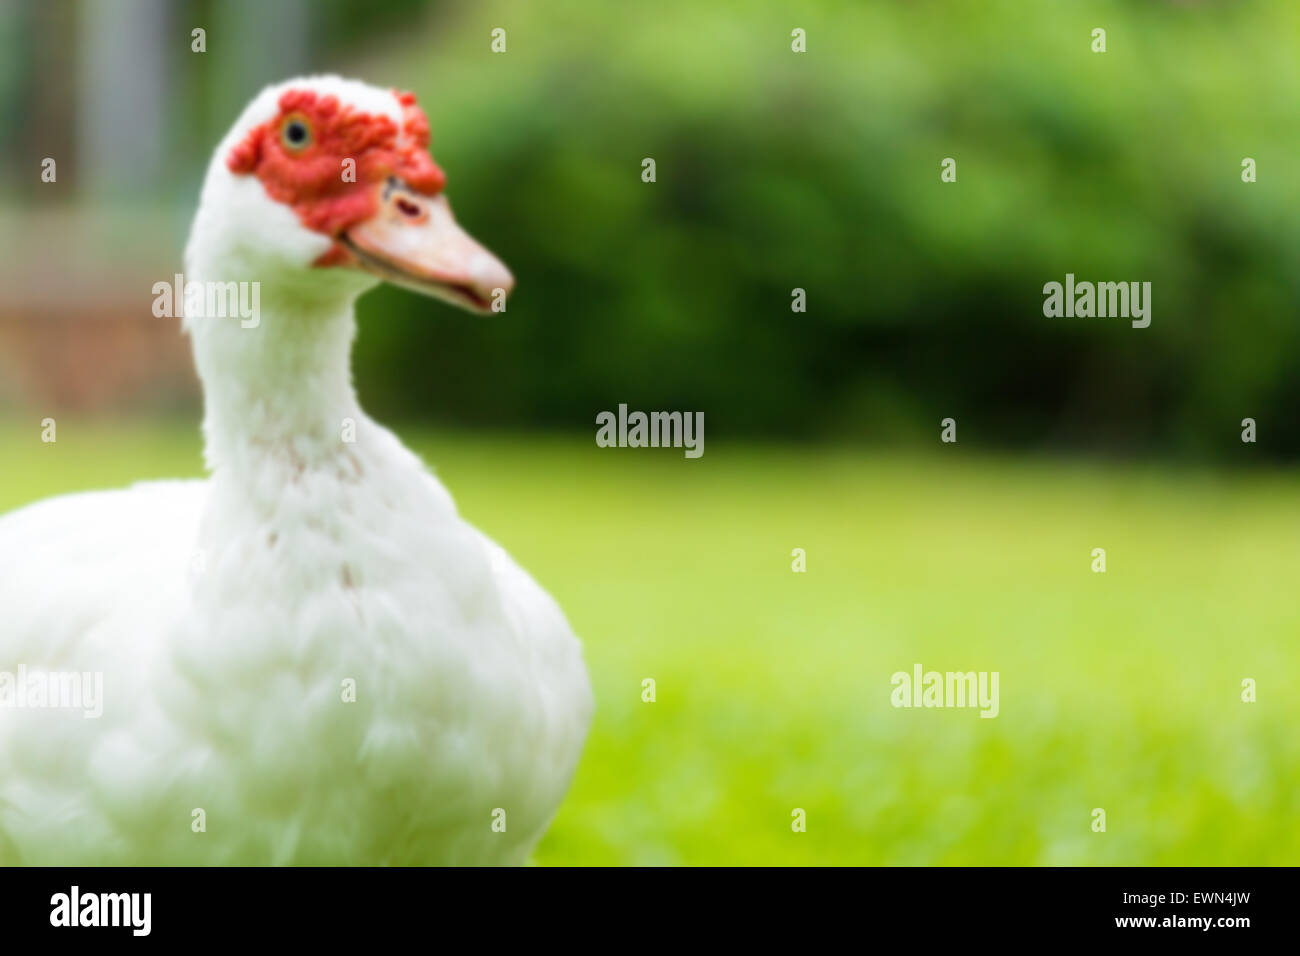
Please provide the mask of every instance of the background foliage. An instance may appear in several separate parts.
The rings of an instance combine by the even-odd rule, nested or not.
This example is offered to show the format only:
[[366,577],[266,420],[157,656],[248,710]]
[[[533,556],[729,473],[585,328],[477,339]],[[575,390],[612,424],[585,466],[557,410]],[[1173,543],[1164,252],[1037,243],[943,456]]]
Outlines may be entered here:
[[[0,512],[55,493],[201,472],[198,397],[182,339],[149,315],[151,283],[175,270],[211,147],[263,84],[316,69],[417,91],[461,221],[512,265],[520,284],[506,314],[479,320],[390,288],[362,299],[355,371],[363,403],[436,466],[467,518],[495,537],[557,597],[584,642],[599,709],[574,787],[536,856],[541,863],[1294,864],[1300,861],[1300,620],[1294,598],[1300,518],[1294,458],[1300,453],[1297,82],[1300,5],[1277,2],[959,0],[896,2],[492,0],[476,3],[248,0],[17,1],[0,14]],[[595,448],[594,415],[618,405],[705,412],[706,456]],[[889,675],[918,662],[928,669],[1000,671],[1001,715],[891,709]],[[1153,324],[1043,317],[1041,286],[1070,272],[1085,280],[1151,280]],[[60,156],[58,188],[36,182],[41,156]],[[59,442],[43,445],[35,422],[57,412]],[[939,419],[958,419],[960,443],[939,447]],[[192,26],[208,28],[208,54],[189,53]],[[507,27],[508,53],[489,53],[489,30]],[[1259,444],[1238,440],[1242,417],[1259,420]],[[1108,573],[1090,574],[1091,548],[1108,548]],[[808,30],[808,54],[790,53],[791,27]],[[939,183],[940,159],[957,159],[958,183]],[[808,573],[790,573],[791,548],[807,549]],[[791,808],[808,810],[808,833],[790,832]],[[809,312],[790,313],[792,288],[807,289]],[[1095,26],[1108,29],[1108,53],[1088,49]],[[1244,677],[1259,681],[1258,703],[1239,701]],[[1258,160],[1259,182],[1241,183],[1244,156]],[[1088,830],[1096,806],[1108,810],[1108,833]],[[640,702],[644,677],[659,681],[655,705]],[[658,183],[640,182],[645,156],[657,160]],[[81,395],[74,415],[57,398]]]
[[[357,364],[362,393],[380,417],[588,431],[597,411],[616,406],[705,410],[713,435],[777,436],[888,443],[933,442],[940,417],[957,417],[963,442],[1240,460],[1239,420],[1261,422],[1253,458],[1300,453],[1299,324],[1300,199],[1294,161],[1300,146],[1294,114],[1300,10],[1293,2],[1202,3],[987,0],[788,4],[767,0],[603,4],[585,1],[436,3],[236,2],[163,4],[168,53],[158,169],[118,187],[70,170],[84,202],[164,202],[175,210],[166,247],[179,249],[210,147],[259,86],[297,71],[334,70],[417,90],[434,124],[434,153],[450,174],[450,194],[465,224],[501,253],[520,279],[508,315],[476,322],[390,289],[365,299]],[[0,73],[0,115],[10,134],[59,126],[37,106],[55,94],[41,44],[14,41],[33,22],[66,36],[83,7],[30,3],[9,19],[9,66]],[[1154,322],[1144,331],[1110,319],[1044,319],[1041,286],[1070,272],[1089,280],[1151,280]],[[207,24],[209,53],[188,53],[189,25]],[[809,53],[790,53],[791,25],[808,30]],[[508,53],[490,53],[488,32],[506,26]],[[957,159],[958,183],[940,184],[939,161]],[[1090,52],[1092,27],[1108,29],[1108,53]],[[790,313],[792,288],[807,289],[808,313]],[[1241,183],[1244,156],[1258,160],[1259,182]],[[642,158],[657,160],[658,183],[640,182]],[[5,161],[34,163],[35,141]],[[8,182],[20,205],[33,192]]]
[[[1300,17],[1292,5],[925,3],[803,5],[795,18],[811,35],[808,55],[788,53],[790,13],[784,4],[625,4],[555,3],[483,10],[461,25],[471,35],[508,20],[512,47],[498,67],[471,44],[416,57],[406,71],[437,117],[435,150],[450,170],[457,208],[517,266],[522,285],[507,321],[486,324],[379,322],[379,313],[421,307],[396,293],[375,298],[358,359],[372,399],[403,415],[441,409],[458,419],[569,427],[619,399],[641,408],[704,408],[715,433],[931,442],[940,417],[955,415],[972,443],[1238,457],[1240,418],[1262,421],[1262,454],[1300,452],[1297,297],[1300,220],[1293,158],[1300,150],[1293,110]],[[1069,272],[1083,278],[1153,281],[1153,326],[1142,332],[1106,319],[1044,319],[1041,286]],[[1094,24],[1109,28],[1109,52],[1093,55],[1087,39]],[[643,155],[656,158],[660,182],[648,187],[636,177]],[[939,159],[958,159],[958,184],[939,184]],[[808,290],[809,312],[789,312],[791,288]],[[1241,183],[1242,157],[1259,161],[1260,182]]]

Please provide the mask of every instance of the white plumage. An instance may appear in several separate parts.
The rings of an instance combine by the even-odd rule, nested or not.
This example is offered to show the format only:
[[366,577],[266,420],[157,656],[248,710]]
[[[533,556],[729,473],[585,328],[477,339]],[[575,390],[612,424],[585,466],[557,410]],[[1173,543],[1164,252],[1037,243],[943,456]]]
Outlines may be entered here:
[[[402,106],[394,94],[333,77],[312,77],[268,89],[251,104],[214,154],[186,253],[186,280],[259,281],[261,313],[256,329],[230,319],[186,319],[204,389],[207,480],[151,483],[42,501],[0,519],[0,668],[104,673],[103,715],[87,720],[79,710],[0,709],[0,861],[46,864],[181,863],[519,863],[525,861],[558,807],[574,771],[590,719],[591,694],[579,644],[555,602],[498,547],[460,518],[447,491],[394,435],[368,418],[357,403],[348,372],[355,298],[378,280],[360,269],[313,267],[335,240],[307,227],[254,176],[232,173],[224,157],[255,128],[275,121],[282,92],[306,89],[401,124]],[[511,280],[482,248],[465,246],[461,273],[408,276],[410,283],[488,290]],[[469,241],[445,223],[433,240]],[[442,198],[411,194],[411,201],[432,206]],[[355,702],[345,702],[348,681],[355,681]]]

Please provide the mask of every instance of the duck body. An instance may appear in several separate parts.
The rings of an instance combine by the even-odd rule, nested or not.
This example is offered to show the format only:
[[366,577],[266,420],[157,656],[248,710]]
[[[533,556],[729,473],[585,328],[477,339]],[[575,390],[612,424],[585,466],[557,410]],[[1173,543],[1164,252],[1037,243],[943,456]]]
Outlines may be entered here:
[[[460,517],[449,493],[417,457],[359,408],[348,374],[354,300],[370,283],[333,269],[306,273],[249,261],[246,272],[262,276],[263,319],[255,331],[234,322],[187,322],[205,392],[206,481],[151,483],[41,501],[0,520],[0,659],[48,671],[103,674],[102,715],[90,720],[77,710],[17,709],[0,714],[0,862],[49,864],[518,864],[526,861],[567,791],[589,724],[593,702],[579,643],[555,601],[504,552]],[[258,185],[211,172],[186,256],[187,277],[229,276],[241,250],[221,221]],[[261,208],[259,229],[289,235],[295,215],[281,205]],[[255,105],[222,146],[236,141],[267,111]],[[349,82],[327,78],[325,89],[350,91]]]
[[371,433],[365,465],[347,451],[306,462],[284,457],[260,461],[262,495],[253,500],[221,480],[153,483],[44,501],[0,520],[0,607],[22,609],[4,633],[5,656],[36,670],[103,674],[102,717],[87,720],[79,710],[11,709],[0,728],[0,855],[40,864],[439,864],[524,862],[568,788],[590,718],[591,696],[579,645],[558,606],[505,552],[460,518],[448,493],[389,432],[363,418],[358,430]]

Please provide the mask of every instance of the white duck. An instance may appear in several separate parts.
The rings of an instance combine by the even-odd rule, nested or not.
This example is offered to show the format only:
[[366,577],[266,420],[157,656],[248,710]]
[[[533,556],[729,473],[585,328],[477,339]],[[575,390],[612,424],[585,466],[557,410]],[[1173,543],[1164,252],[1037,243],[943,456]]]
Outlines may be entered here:
[[457,226],[442,191],[443,175],[427,153],[428,125],[412,97],[331,76],[300,78],[264,90],[246,109],[212,157],[186,252],[186,281],[260,283],[260,322],[186,316],[205,396],[206,481],[161,482],[45,500],[0,519],[0,672],[103,673],[102,717],[87,720],[81,710],[0,708],[0,861],[47,864],[180,863],[395,864],[524,862],[551,820],[571,780],[590,721],[592,698],[579,644],[555,602],[499,548],[460,518],[447,491],[394,435],[364,415],[350,382],[353,301],[382,278],[484,313],[514,284],[506,268]]

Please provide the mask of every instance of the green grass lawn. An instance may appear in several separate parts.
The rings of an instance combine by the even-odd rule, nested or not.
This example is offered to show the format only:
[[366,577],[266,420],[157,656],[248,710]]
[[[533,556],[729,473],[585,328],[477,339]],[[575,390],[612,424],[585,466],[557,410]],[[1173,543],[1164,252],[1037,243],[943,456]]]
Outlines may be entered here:
[[[435,466],[468,518],[498,539],[558,598],[584,641],[597,697],[597,717],[574,787],[536,856],[539,863],[1198,864],[1300,864],[1300,601],[1300,482],[1295,474],[1214,472],[975,457],[954,446],[929,456],[708,444],[704,458],[688,462],[679,451],[597,449],[590,440],[479,438],[405,430],[406,438]],[[60,422],[57,445],[42,445],[31,428],[0,427],[0,511],[57,492],[200,472],[199,436],[191,425],[125,429]],[[918,662],[926,669],[1000,672],[1000,716],[981,720],[975,710],[894,709],[889,676]],[[1089,570],[1095,546],[1107,549],[1107,574]],[[1258,703],[1241,702],[1241,680],[1258,682]],[[807,573],[791,572],[791,549],[806,549]],[[807,810],[807,833],[791,832],[792,809]],[[1094,807],[1107,810],[1107,833],[1091,832]],[[642,703],[644,678],[657,681],[657,702]]]

